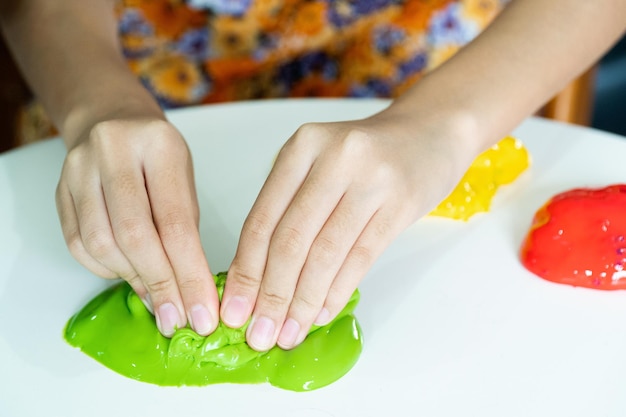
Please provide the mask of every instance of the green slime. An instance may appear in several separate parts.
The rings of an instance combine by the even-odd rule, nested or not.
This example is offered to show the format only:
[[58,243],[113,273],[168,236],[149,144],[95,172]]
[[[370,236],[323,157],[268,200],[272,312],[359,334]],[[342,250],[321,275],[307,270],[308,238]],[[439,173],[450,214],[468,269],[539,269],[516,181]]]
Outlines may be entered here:
[[[163,386],[180,386],[185,385],[200,386],[218,383],[259,383],[268,382],[274,386],[293,391],[309,391],[328,385],[343,376],[354,366],[362,350],[362,335],[360,327],[353,313],[359,298],[358,290],[354,292],[346,306],[334,320],[325,326],[313,326],[304,342],[292,350],[285,350],[275,347],[266,352],[258,352],[249,347],[245,340],[246,325],[237,329],[230,328],[220,322],[215,332],[208,336],[200,336],[188,327],[178,329],[171,339],[165,337],[158,331],[154,317],[127,283],[122,282],[109,288],[97,296],[68,321],[65,330],[65,338],[67,342],[116,372],[134,379]],[[221,300],[227,273],[223,272],[214,276]]]

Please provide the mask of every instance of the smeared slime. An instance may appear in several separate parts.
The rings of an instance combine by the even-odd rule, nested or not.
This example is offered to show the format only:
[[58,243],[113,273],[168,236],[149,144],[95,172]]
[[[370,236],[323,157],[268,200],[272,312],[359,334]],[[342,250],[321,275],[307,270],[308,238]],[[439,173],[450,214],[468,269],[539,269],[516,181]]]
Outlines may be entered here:
[[[215,332],[206,337],[199,335],[189,328],[178,329],[171,339],[162,336],[156,326],[154,318],[128,284],[123,282],[106,290],[92,300],[79,312],[69,320],[65,330],[65,338],[69,344],[78,348],[107,367],[123,375],[137,380],[164,386],[192,385],[197,386],[219,383],[240,383],[251,384],[267,382],[275,386],[289,390],[302,391],[314,390],[334,382],[349,371],[357,361],[362,349],[362,333],[353,312],[359,300],[359,292],[355,291],[345,308],[332,322],[322,327],[313,326],[304,342],[296,348],[288,351],[276,347],[266,352],[258,352],[249,347],[245,341],[246,325],[238,329],[232,329],[220,323]],[[227,273],[219,273],[214,278],[221,298]]]
[[574,189],[554,196],[536,212],[531,226],[521,248],[521,261],[526,268],[535,274],[547,280],[563,284],[605,290],[626,289],[626,184],[618,184],[596,189],[584,188]]
[[512,183],[530,164],[530,158],[528,152],[521,142],[512,137],[507,137],[477,157],[451,194],[438,205],[429,215],[447,217],[454,219],[467,220],[477,213],[488,211],[492,200],[499,186]]

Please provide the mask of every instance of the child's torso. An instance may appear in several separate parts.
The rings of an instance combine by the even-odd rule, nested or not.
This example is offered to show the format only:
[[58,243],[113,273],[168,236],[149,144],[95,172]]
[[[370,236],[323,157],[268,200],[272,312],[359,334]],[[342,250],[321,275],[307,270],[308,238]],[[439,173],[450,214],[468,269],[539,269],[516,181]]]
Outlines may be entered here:
[[313,96],[390,97],[397,96],[429,70],[437,66],[478,34],[502,8],[506,0],[186,0],[118,0],[119,30],[123,51],[132,69],[165,108],[193,104],[260,98]]

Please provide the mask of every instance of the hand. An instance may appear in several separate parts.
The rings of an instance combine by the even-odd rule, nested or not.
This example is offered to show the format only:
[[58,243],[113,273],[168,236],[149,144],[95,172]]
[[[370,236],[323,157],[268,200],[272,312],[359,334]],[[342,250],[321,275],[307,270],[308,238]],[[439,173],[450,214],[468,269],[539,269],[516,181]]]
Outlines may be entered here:
[[323,325],[331,321],[340,311],[375,260],[400,232],[430,210],[452,190],[475,155],[469,152],[461,135],[452,134],[444,122],[426,124],[412,121],[418,117],[385,111],[367,119],[334,123],[313,123],[302,126],[285,144],[243,227],[237,252],[230,268],[221,307],[221,318],[227,326],[238,327],[252,316],[246,339],[252,348],[261,351],[269,349],[277,343],[281,348],[290,349],[302,342],[312,324]]
[[162,118],[120,118],[98,122],[76,141],[66,157],[56,195],[57,207],[65,239],[72,254],[83,265],[97,275],[106,278],[122,278],[130,284],[149,309],[154,312],[160,332],[169,337],[179,328],[185,326],[188,320],[194,330],[203,336],[211,333],[217,327],[219,304],[214,282],[201,246],[198,230],[199,213],[194,182],[191,156],[184,140],[176,129]]

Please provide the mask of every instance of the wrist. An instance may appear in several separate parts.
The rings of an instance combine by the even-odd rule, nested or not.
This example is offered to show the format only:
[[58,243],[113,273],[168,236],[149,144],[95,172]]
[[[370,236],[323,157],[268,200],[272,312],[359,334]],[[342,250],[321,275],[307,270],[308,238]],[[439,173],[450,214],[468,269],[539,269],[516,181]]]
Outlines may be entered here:
[[91,128],[100,122],[117,119],[156,119],[165,120],[164,113],[154,98],[139,82],[131,73],[130,77],[126,76],[109,77],[98,87],[84,91],[67,112],[59,127],[67,148],[71,149],[77,145],[82,138],[88,136],[87,134]]
[[459,167],[461,174],[479,154],[491,145],[486,138],[486,132],[480,128],[480,120],[472,109],[453,102],[447,102],[439,96],[429,96],[426,88],[420,91],[415,88],[413,90],[393,101],[391,105],[380,114],[384,117],[393,118],[395,123],[403,125],[415,139],[429,138],[433,141],[432,146],[444,149],[451,158],[453,165]]

